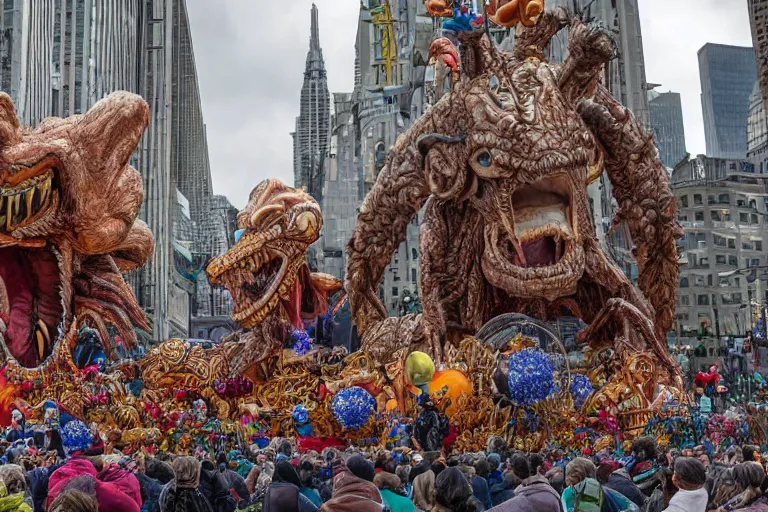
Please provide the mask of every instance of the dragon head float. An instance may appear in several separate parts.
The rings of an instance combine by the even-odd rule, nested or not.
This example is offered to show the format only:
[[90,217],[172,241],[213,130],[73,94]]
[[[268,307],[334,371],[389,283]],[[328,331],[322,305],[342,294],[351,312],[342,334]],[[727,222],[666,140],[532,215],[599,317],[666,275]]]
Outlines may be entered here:
[[211,284],[225,286],[231,293],[236,307],[231,317],[249,332],[240,338],[259,345],[257,350],[241,352],[233,366],[234,373],[241,373],[255,362],[263,360],[281,345],[289,328],[303,328],[303,321],[327,312],[327,295],[341,289],[341,282],[326,274],[310,272],[306,259],[307,249],[318,239],[322,226],[322,215],[318,204],[307,192],[289,187],[278,180],[270,179],[262,182],[252,190],[247,206],[239,213],[237,223],[239,240],[228,252],[213,259],[206,268]]
[[148,329],[145,318],[122,274],[143,265],[152,254],[154,243],[151,231],[136,217],[143,199],[142,176],[128,163],[149,120],[149,108],[141,97],[120,91],[100,101],[85,114],[62,119],[49,117],[36,128],[20,127],[10,96],[0,93],[0,334],[1,358],[11,367],[40,368],[53,358],[76,322],[87,322],[99,331],[106,353],[115,358],[117,345],[109,334],[109,326],[115,328],[128,348],[137,341],[133,325]]

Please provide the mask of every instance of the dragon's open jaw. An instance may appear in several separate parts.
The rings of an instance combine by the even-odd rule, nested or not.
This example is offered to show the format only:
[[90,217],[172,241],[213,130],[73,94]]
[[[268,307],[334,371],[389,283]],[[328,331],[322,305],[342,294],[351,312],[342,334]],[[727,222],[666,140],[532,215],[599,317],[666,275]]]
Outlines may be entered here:
[[25,248],[14,246],[0,249],[0,344],[4,354],[9,353],[23,366],[30,368],[36,367],[52,354],[54,347],[63,335],[66,318],[66,305],[61,296],[61,284],[62,274],[55,250],[47,248]]
[[500,288],[523,297],[541,296],[541,291],[528,284],[534,282],[557,283],[561,291],[564,284],[582,275],[578,268],[583,257],[583,249],[578,241],[572,203],[573,197],[571,185],[566,175],[562,174],[519,187],[513,192],[511,213],[514,236],[510,236],[509,230],[495,224],[488,225],[485,234],[486,246],[483,258],[483,267],[490,282]]
[[283,290],[287,267],[287,258],[276,253],[268,254],[260,252],[240,260],[219,276],[219,280],[231,293],[235,307],[232,318],[246,328],[251,328],[259,323],[276,307],[279,300],[279,295]]
[[10,353],[22,366],[32,368],[38,366],[52,353],[66,320],[66,306],[61,296],[63,274],[55,247],[41,238],[29,238],[16,235],[24,229],[34,229],[36,225],[55,211],[58,199],[57,177],[55,163],[46,158],[31,166],[16,166],[13,175],[6,174],[0,184],[0,340],[1,358]]

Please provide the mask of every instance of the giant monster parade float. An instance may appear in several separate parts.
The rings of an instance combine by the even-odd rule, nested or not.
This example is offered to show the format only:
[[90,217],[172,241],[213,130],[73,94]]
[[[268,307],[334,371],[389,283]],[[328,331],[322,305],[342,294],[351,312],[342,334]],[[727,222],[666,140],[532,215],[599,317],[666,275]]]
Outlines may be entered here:
[[[153,236],[137,216],[143,197],[142,178],[128,163],[148,122],[148,106],[140,97],[124,92],[109,95],[82,116],[46,120],[37,128],[21,128],[9,96],[0,94],[0,363],[0,420],[40,431],[55,429],[76,417],[93,426],[107,445],[129,452],[140,449],[181,452],[225,446],[264,445],[277,435],[297,439],[301,447],[422,443],[421,449],[477,450],[498,439],[522,449],[537,449],[547,444],[575,449],[619,447],[640,435],[696,437],[680,369],[667,350],[665,335],[673,323],[678,266],[675,240],[681,233],[667,173],[659,160],[653,137],[601,84],[604,64],[614,54],[614,43],[602,27],[572,19],[562,7],[545,13],[541,0],[492,1],[483,17],[448,1],[429,0],[428,11],[456,30],[432,43],[431,56],[448,83],[439,100],[398,139],[360,211],[348,248],[346,282],[310,270],[305,255],[322,230],[321,207],[306,193],[270,179],[257,184],[237,220],[237,243],[206,266],[210,282],[230,290],[240,331],[210,346],[172,338],[135,359],[120,357],[137,344],[136,330],[149,327],[123,275],[146,264],[154,248]],[[424,313],[390,318],[377,293],[387,264],[420,210],[420,292]],[[618,219],[630,231],[640,278],[635,286],[601,249],[590,214],[586,187],[605,172],[619,207]],[[330,323],[341,304],[350,307],[362,348],[352,354],[309,337],[303,326],[316,317]],[[562,316],[582,319],[577,358],[567,352],[551,325]],[[560,30],[568,28],[569,55],[562,64],[549,64],[543,50]],[[501,51],[487,35],[488,23],[517,28],[514,51]],[[85,338],[100,343],[106,362],[100,365],[73,357]]]

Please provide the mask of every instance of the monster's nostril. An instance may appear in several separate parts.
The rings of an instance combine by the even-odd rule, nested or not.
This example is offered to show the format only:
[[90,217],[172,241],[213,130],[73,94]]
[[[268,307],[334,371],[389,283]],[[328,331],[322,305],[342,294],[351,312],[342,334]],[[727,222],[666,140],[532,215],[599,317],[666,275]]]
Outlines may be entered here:
[[484,167],[490,167],[492,163],[492,158],[491,154],[487,151],[481,151],[477,156],[477,160],[478,164]]

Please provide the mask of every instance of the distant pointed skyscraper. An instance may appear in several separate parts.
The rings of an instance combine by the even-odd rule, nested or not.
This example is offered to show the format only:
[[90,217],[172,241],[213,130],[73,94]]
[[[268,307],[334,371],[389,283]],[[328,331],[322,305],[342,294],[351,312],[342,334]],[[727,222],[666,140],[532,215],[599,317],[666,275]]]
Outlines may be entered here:
[[313,4],[311,14],[311,25],[310,48],[307,56],[303,87],[301,91],[300,114],[297,120],[296,132],[294,136],[294,160],[295,186],[303,187],[322,205],[323,166],[329,138],[330,99],[322,51],[320,45],[317,7]]

